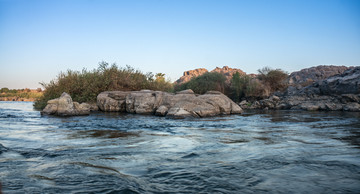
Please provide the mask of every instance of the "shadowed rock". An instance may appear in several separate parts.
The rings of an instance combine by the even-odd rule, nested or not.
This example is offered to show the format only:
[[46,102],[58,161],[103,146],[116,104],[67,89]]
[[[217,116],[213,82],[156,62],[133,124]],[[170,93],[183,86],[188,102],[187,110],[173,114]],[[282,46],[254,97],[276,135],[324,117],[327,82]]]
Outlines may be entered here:
[[[337,111],[341,110],[345,111],[360,112],[360,67],[353,67],[348,69],[341,74],[335,75],[323,80],[320,80],[312,84],[305,87],[296,88],[294,87],[288,89],[280,98],[275,96],[262,100],[249,103],[246,100],[240,103],[241,107],[245,109],[297,109],[313,111],[319,110],[332,111]],[[339,67],[338,71],[342,71],[343,67]]]

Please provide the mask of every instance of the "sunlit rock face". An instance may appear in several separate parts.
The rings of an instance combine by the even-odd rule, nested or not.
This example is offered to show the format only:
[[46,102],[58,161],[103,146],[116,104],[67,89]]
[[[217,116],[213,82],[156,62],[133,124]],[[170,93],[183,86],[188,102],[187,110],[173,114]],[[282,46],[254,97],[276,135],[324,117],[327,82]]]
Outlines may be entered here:
[[290,86],[299,87],[303,87],[309,85],[318,81],[323,80],[335,75],[338,75],[343,73],[351,67],[341,66],[336,66],[330,65],[328,66],[322,65],[320,66],[319,66],[308,68],[303,69],[299,71],[294,72],[289,75],[288,82]]
[[90,105],[86,103],[82,103],[80,104],[77,102],[73,102],[71,96],[68,94],[64,92],[59,98],[53,99],[48,101],[46,106],[41,113],[44,114],[62,116],[69,116],[86,115],[90,114]]
[[196,69],[187,71],[184,72],[182,77],[181,77],[175,82],[178,84],[182,84],[187,82],[191,80],[191,78],[200,76],[201,75],[207,72],[208,72],[208,70],[204,68],[200,68]]
[[203,95],[197,95],[191,90],[182,91],[174,94],[159,91],[143,90],[141,91],[126,92],[116,91],[109,91],[98,94],[97,103],[101,111],[114,111],[141,114],[154,114],[159,116],[176,117],[206,117],[220,115],[239,114],[243,111],[239,106],[222,93],[215,91],[210,91]]
[[[185,83],[189,81],[194,77],[197,77],[203,75],[203,74],[208,72],[208,70],[204,68],[200,68],[196,69],[187,71],[184,72],[182,77],[179,78],[176,82],[177,84],[181,84]],[[241,75],[246,75],[246,73],[239,69],[235,68],[231,68],[227,66],[223,66],[223,68],[216,67],[216,68],[211,71],[212,72],[217,72],[223,74],[226,78],[228,82],[230,81],[234,73],[235,74],[237,72]]]

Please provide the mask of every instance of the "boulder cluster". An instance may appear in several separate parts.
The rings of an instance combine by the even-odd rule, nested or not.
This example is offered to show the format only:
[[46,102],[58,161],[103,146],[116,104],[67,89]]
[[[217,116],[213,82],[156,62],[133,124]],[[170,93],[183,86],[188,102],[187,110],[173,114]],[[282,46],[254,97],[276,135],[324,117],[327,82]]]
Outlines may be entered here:
[[242,112],[242,110],[239,106],[226,96],[220,92],[214,91],[210,91],[203,95],[197,95],[191,90],[186,90],[173,94],[159,91],[144,90],[140,91],[134,91],[130,92],[118,91],[109,91],[100,93],[97,98],[97,104],[100,110],[105,111],[109,111],[124,112],[140,114],[152,114],[160,116],[175,117],[206,117],[219,115],[238,114]]
[[[206,117],[220,115],[239,114],[243,111],[239,106],[226,96],[220,92],[214,91],[210,91],[203,95],[197,95],[191,90],[186,90],[174,94],[158,91],[143,90],[139,91],[108,91],[100,93],[97,98],[97,105],[99,110],[107,112],[123,112],[139,114],[152,114],[154,115],[178,118],[189,117]],[[69,94],[63,93],[60,98],[55,99],[48,101],[48,104],[42,112],[44,114],[63,116],[67,116],[86,115],[90,113],[91,105],[84,103],[80,104],[76,102],[73,102]]]
[[59,98],[53,99],[48,101],[46,106],[41,113],[42,114],[54,115],[61,116],[71,116],[86,115],[90,114],[91,105],[84,103],[79,104],[78,102],[73,102],[73,101],[70,95],[64,92]]
[[290,109],[313,110],[342,111],[353,111],[360,112],[360,67],[351,67],[342,73],[327,77],[326,79],[321,79],[305,87],[297,86],[291,86],[283,93],[278,93],[267,99],[252,102],[244,101],[240,102],[240,106],[245,109]]

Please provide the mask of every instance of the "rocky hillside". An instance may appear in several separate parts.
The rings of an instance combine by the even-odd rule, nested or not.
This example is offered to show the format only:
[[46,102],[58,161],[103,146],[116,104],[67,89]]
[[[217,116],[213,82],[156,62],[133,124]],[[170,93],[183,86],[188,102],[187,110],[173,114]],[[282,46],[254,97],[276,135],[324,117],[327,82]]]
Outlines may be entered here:
[[176,82],[176,83],[181,84],[185,83],[191,80],[191,78],[199,76],[207,72],[208,72],[208,70],[204,68],[200,68],[196,69],[187,71],[184,72],[182,77],[179,78]]
[[244,101],[240,104],[242,108],[259,109],[287,109],[318,110],[335,111],[333,110],[342,111],[353,111],[360,112],[360,67],[353,67],[349,68],[341,74],[335,75],[323,80],[320,80],[308,86],[299,88],[290,86],[284,94],[279,93],[278,96],[272,96],[268,99],[252,102],[248,102]]
[[334,65],[329,66],[325,66],[321,65],[322,66],[318,66],[304,69],[291,73],[288,79],[288,82],[290,86],[301,87],[307,86],[318,81],[323,80],[335,75],[341,74],[350,68],[351,67],[341,66],[332,66]]
[[[204,68],[200,68],[196,69],[187,71],[184,72],[182,77],[181,77],[174,83],[181,84],[185,83],[191,80],[191,78],[199,76],[207,72],[208,72],[208,70]],[[216,67],[216,68],[211,71],[212,72],[217,72],[225,75],[228,81],[229,80],[231,79],[233,74],[237,72],[238,72],[242,75],[246,75],[246,73],[239,69],[235,68],[230,68],[227,66],[223,66],[223,68]]]

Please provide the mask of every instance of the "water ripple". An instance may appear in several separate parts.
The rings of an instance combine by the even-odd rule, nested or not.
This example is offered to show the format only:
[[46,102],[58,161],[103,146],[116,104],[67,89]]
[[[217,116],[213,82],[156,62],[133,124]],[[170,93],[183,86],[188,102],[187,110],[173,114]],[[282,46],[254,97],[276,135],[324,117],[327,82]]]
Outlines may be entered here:
[[176,120],[158,117],[118,113],[94,113],[89,116],[63,118],[50,116],[40,116],[39,111],[32,111],[32,103],[22,102],[0,102],[0,178],[4,193],[308,193],[360,193],[360,113],[334,112],[272,111],[249,111],[241,115],[225,116],[210,118]]

